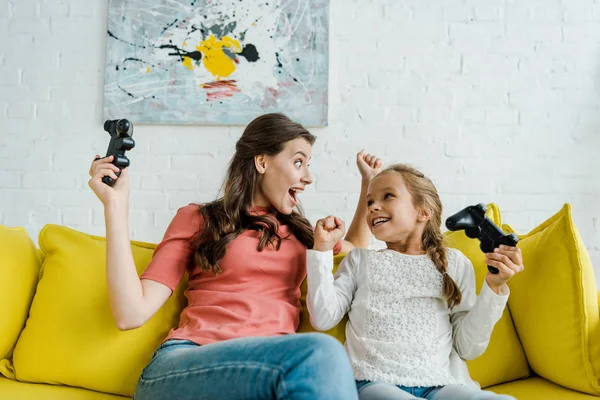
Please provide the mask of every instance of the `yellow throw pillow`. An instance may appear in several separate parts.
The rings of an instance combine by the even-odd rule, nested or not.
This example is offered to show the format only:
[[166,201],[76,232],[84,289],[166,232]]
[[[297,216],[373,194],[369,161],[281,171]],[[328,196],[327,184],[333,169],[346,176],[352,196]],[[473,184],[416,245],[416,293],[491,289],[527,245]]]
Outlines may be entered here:
[[[55,225],[47,225],[40,233],[39,242],[44,258],[40,279],[27,322],[14,350],[14,366],[17,379],[21,381],[69,385],[103,392],[132,396],[141,372],[170,329],[177,324],[179,314],[185,303],[183,292],[185,281],[180,284],[177,291],[157,313],[142,327],[128,331],[118,331],[110,311],[105,274],[105,239]],[[131,246],[138,275],[145,269],[153,254],[154,244],[132,242]]]
[[37,282],[41,260],[37,249],[24,228],[9,228],[0,225],[0,305],[0,358],[0,374],[13,378],[9,361],[16,342],[25,324]]
[[[504,311],[503,315],[495,326],[487,349],[481,356],[474,360],[466,361],[472,379],[478,382],[483,388],[502,383],[528,377],[530,373],[526,357],[514,327],[510,312],[507,306]],[[461,251],[472,262],[475,272],[477,293],[479,293],[488,271],[485,261],[485,256],[481,249],[479,240],[468,238],[463,231],[446,232],[446,243],[448,247],[455,248]],[[500,226],[502,222],[500,212],[496,204],[490,204],[486,215],[496,224]],[[509,299],[513,296],[512,292]]]
[[[306,305],[307,283],[306,278],[301,285],[301,300],[302,308],[299,326],[297,330],[298,333],[309,332],[317,332],[310,323],[308,310]],[[338,325],[327,331],[322,332],[332,336],[342,343],[345,343],[345,328],[348,318],[347,314]],[[334,264],[333,273],[335,273],[346,254],[341,253],[334,256]]]
[[[591,261],[572,218],[570,205],[566,204],[559,212],[526,235],[520,236],[519,246],[523,253],[525,270],[509,281],[510,292],[509,305],[517,331],[532,369],[535,373],[553,382],[572,389],[600,396],[600,323],[596,283]],[[505,231],[514,232],[510,226],[504,225]]]

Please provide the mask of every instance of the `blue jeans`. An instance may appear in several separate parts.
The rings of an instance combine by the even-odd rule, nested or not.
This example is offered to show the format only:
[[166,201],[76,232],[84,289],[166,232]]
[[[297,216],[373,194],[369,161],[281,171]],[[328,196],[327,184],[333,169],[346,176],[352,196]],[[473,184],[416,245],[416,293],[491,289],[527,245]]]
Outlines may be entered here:
[[337,340],[327,335],[318,333],[309,333],[269,337],[251,337],[224,341],[202,346],[186,340],[168,340],[155,353],[152,359],[142,373],[134,395],[135,400],[189,399],[200,400],[226,399],[231,400],[316,400],[354,400],[358,399],[356,387],[350,363],[344,348]]
[[452,385],[432,387],[413,387],[399,386],[390,384],[366,381],[357,381],[356,384],[360,400],[400,400],[417,399],[440,400],[516,400],[511,396],[498,394],[491,392],[477,389],[473,389],[463,385]]

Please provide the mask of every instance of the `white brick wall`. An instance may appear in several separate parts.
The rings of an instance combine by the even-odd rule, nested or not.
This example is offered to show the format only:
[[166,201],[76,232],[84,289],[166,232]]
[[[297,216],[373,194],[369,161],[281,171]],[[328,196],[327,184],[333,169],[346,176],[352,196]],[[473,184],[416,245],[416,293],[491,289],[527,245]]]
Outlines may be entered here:
[[[573,205],[575,219],[597,269],[600,269],[600,215],[599,140],[600,116],[600,4],[591,0],[379,0],[331,0],[330,126],[312,131],[318,136],[312,166],[316,182],[302,197],[310,220],[334,212],[349,221],[357,198],[358,176],[354,167],[354,154],[363,147],[382,156],[386,162],[404,161],[415,164],[435,179],[445,204],[446,216],[470,203],[498,202],[505,220],[523,233],[538,225],[568,201]],[[83,0],[0,0],[0,224],[25,226],[34,238],[45,223],[58,223],[96,234],[104,234],[102,208],[87,186],[87,171],[93,155],[105,152],[109,137],[102,129],[101,115],[106,35],[107,2]],[[132,161],[132,238],[157,242],[177,208],[189,202],[210,200],[215,196],[241,127],[179,127],[137,126],[136,135],[137,146],[129,155]]]

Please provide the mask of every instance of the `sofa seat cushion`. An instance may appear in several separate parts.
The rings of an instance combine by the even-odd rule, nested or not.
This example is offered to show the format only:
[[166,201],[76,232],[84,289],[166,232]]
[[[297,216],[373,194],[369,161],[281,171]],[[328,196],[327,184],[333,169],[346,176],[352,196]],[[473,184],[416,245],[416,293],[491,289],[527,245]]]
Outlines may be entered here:
[[[566,203],[560,211],[526,235],[520,235],[519,246],[523,253],[525,270],[509,281],[511,292],[508,302],[515,326],[531,367],[535,374],[569,388],[600,396],[600,323],[596,283],[592,263],[572,218],[570,205]],[[504,229],[513,232],[512,228],[505,224]]]
[[[39,234],[39,245],[44,257],[38,286],[25,327],[15,347],[13,362],[17,380],[35,383],[60,384],[127,396],[132,396],[141,372],[171,328],[176,325],[185,302],[183,291],[185,284],[184,279],[175,293],[155,315],[142,327],[127,331],[118,330],[111,314],[106,283],[106,239],[75,231],[64,226],[46,225]],[[152,258],[155,244],[132,242],[131,246],[138,275],[144,270]]]
[[508,394],[520,400],[534,399],[553,400],[587,400],[598,399],[598,397],[589,394],[583,393],[569,389],[551,382],[540,377],[535,376],[528,379],[511,382],[487,388],[486,390],[492,391],[499,394]]
[[0,377],[0,399],[21,400],[126,400],[131,398],[126,397],[97,392],[84,389],[44,384],[40,384],[26,383],[15,381]]
[[39,269],[41,263],[38,250],[24,228],[9,228],[0,225],[0,305],[0,322],[0,374],[13,377],[10,367],[7,367],[17,340],[25,324],[38,279]]

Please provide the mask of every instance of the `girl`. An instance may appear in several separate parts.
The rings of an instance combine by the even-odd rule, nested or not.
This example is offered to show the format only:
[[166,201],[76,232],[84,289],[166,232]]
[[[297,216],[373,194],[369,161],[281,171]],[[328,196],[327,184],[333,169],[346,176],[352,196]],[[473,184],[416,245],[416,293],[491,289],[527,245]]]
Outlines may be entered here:
[[478,297],[475,293],[475,278],[472,263],[458,250],[445,248],[440,230],[442,207],[437,191],[431,181],[418,171],[397,163],[376,176],[369,185],[366,199],[368,208],[367,224],[376,239],[386,242],[387,248],[383,250],[353,249],[342,262],[336,274],[332,275],[332,248],[344,231],[343,221],[331,216],[317,221],[314,248],[307,251],[308,306],[312,325],[319,330],[331,329],[349,310],[349,321],[346,326],[346,347],[351,361],[361,400],[384,399],[507,399],[512,397],[481,391],[476,383],[470,379],[464,360],[476,358],[484,352],[495,324],[500,319],[509,294],[506,282],[515,274],[523,270],[521,251],[515,247],[503,247],[486,256],[488,264],[501,270],[498,275],[488,274]]
[[[184,273],[188,272],[187,307],[182,311],[178,327],[172,330],[141,375],[134,396],[135,400],[176,399],[355,399],[358,395],[346,353],[337,340],[323,334],[293,335],[300,321],[300,285],[305,276],[305,249],[313,247],[313,230],[306,218],[296,210],[298,195],[313,181],[308,166],[315,137],[303,127],[280,114],[268,114],[257,118],[247,126],[238,142],[228,170],[222,198],[203,206],[193,204],[180,208],[169,226],[146,271],[138,278],[131,251],[128,222],[129,170],[124,169],[118,180],[110,158],[94,161],[91,167],[89,184],[104,205],[107,243],[107,281],[112,312],[119,328],[125,330],[141,326],[163,305],[176,288]],[[381,159],[360,152],[356,161],[363,178],[363,198],[369,181],[381,168]],[[369,243],[368,231],[362,218],[346,236],[349,242],[338,243],[336,250]],[[105,175],[117,180],[113,188],[101,183]],[[365,206],[357,209],[357,215],[367,214]]]

